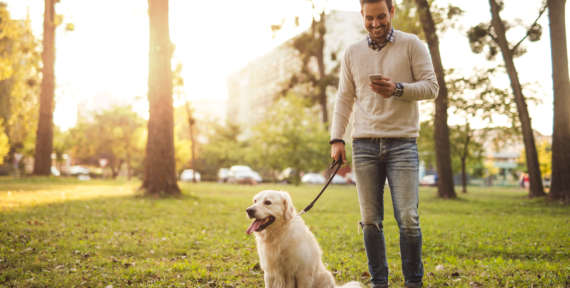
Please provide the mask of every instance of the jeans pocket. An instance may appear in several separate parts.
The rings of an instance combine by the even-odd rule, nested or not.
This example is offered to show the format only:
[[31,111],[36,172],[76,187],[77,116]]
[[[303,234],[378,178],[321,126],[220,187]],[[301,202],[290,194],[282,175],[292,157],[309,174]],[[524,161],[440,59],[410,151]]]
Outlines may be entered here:
[[365,156],[376,155],[378,152],[379,148],[377,144],[369,139],[354,139],[352,143],[353,149],[353,155],[357,157],[360,156]]

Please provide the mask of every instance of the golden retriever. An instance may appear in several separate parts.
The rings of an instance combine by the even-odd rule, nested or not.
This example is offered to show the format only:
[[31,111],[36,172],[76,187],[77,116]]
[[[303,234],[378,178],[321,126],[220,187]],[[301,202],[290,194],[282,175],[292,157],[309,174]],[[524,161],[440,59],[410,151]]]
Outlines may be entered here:
[[[253,197],[253,204],[246,211],[249,217],[254,219],[247,231],[248,235],[255,231],[256,244],[260,260],[260,265],[264,272],[265,288],[335,288],[335,281],[332,275],[325,267],[321,259],[322,252],[314,236],[297,213],[288,193],[283,191],[266,190],[260,192]],[[345,288],[362,287],[358,282],[350,282],[341,287]]]

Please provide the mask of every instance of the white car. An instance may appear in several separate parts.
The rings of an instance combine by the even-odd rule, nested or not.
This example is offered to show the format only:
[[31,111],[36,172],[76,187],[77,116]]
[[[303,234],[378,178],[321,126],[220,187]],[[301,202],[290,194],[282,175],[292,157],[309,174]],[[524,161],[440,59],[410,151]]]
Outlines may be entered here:
[[51,167],[51,175],[56,176],[60,176],[61,174],[60,172],[56,167],[52,166]]
[[261,183],[263,180],[259,174],[248,166],[242,165],[235,165],[230,167],[228,179],[228,182],[233,183],[248,184],[252,184]]
[[68,168],[67,173],[68,174],[72,176],[87,175],[91,174],[90,173],[90,171],[88,168],[76,165]]
[[180,180],[186,182],[195,180],[194,179],[195,177],[196,182],[200,182],[201,178],[201,176],[199,172],[195,171],[192,169],[184,169],[180,176]]
[[347,173],[345,176],[345,178],[349,184],[356,184],[356,176],[352,173]]
[[305,173],[301,179],[301,182],[307,184],[324,184],[326,181],[325,177],[320,174],[316,173]]
[[348,181],[343,177],[337,174],[338,175],[335,175],[331,181],[331,184],[348,184]]
[[223,182],[227,182],[230,174],[230,170],[227,168],[220,168],[218,171],[217,176],[218,182],[225,183]]
[[436,175],[425,175],[420,179],[419,184],[422,186],[436,186],[437,184],[437,182]]

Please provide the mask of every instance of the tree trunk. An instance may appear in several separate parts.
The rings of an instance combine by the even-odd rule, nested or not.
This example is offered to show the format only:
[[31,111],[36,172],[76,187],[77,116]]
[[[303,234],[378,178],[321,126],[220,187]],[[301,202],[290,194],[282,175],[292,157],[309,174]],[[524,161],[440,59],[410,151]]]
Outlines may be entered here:
[[318,82],[318,90],[319,103],[321,107],[322,113],[322,120],[325,125],[329,125],[328,124],[327,96],[326,92],[327,84],[326,79],[324,59],[324,51],[325,43],[324,36],[326,32],[325,19],[326,16],[323,10],[320,16],[320,21],[316,22],[313,18],[313,37],[317,42],[316,56],[317,60],[319,77]]
[[461,160],[461,164],[462,182],[462,193],[467,193],[467,186],[466,161],[466,157],[462,157]]
[[542,183],[541,173],[539,169],[538,159],[531,122],[526,103],[518,77],[517,71],[513,61],[513,53],[510,49],[506,38],[504,25],[499,14],[499,7],[495,0],[490,0],[492,19],[492,25],[496,34],[496,39],[501,51],[511,83],[519,116],[521,124],[526,155],[527,169],[529,173],[530,182],[529,197],[536,197],[545,196]]
[[130,182],[131,178],[131,172],[132,174],[131,167],[131,160],[130,149],[127,147],[130,147],[130,141],[127,141],[126,144],[126,158],[127,174],[127,178]]
[[428,4],[426,0],[416,0],[420,20],[428,44],[439,86],[439,93],[435,103],[434,135],[436,146],[436,152],[438,180],[438,196],[441,198],[456,198],[457,196],[454,189],[453,176],[451,165],[451,158],[449,136],[449,129],[447,123],[448,93],[444,77],[445,76],[439,49],[439,42],[434,22]]
[[568,65],[568,57],[565,26],[565,0],[549,0],[548,3],[550,27],[551,51],[553,75],[554,97],[554,123],[552,143],[552,169],[550,195],[551,198],[570,202],[570,148],[570,124],[570,89]]
[[36,136],[33,175],[43,175],[47,176],[51,174],[51,155],[53,148],[53,122],[54,100],[55,79],[54,74],[55,50],[55,0],[45,0],[43,33],[42,68],[42,76],[38,125]]
[[149,115],[144,177],[142,186],[145,195],[157,197],[163,196],[180,195],[180,190],[177,184],[175,169],[173,126],[172,72],[171,65],[172,48],[169,36],[168,9],[168,0],[149,0],[150,40],[149,53],[149,89],[148,93],[149,103]]
[[466,166],[466,162],[469,155],[469,149],[468,149],[470,142],[470,137],[471,139],[470,132],[470,128],[468,123],[466,126],[466,141],[463,148],[461,159],[461,163],[462,183],[462,193],[467,193],[467,181]]
[[185,104],[188,120],[189,130],[191,142],[191,161],[190,166],[193,170],[194,171],[192,179],[192,182],[195,183],[197,182],[196,177],[196,171],[195,162],[196,164],[195,156],[196,146],[194,130],[195,120],[192,114],[188,100]]

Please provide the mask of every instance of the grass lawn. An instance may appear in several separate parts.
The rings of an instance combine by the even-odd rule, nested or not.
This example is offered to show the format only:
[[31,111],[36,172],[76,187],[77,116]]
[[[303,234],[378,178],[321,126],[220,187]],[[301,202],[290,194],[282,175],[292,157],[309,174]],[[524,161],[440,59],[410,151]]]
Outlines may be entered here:
[[[294,186],[276,185],[241,186],[215,183],[181,184],[184,196],[179,199],[151,200],[135,196],[138,182],[84,181],[61,179],[24,179],[0,178],[0,287],[121,287],[130,286],[159,287],[263,287],[263,273],[259,268],[254,238],[244,233],[250,222],[245,213],[253,195],[262,189],[282,189],[291,193],[297,209],[304,208],[320,190],[320,186]],[[458,200],[439,200],[434,188],[420,188],[420,217],[424,243],[425,287],[570,287],[570,207],[540,199],[528,200],[523,189],[473,188]],[[340,283],[353,280],[369,283],[361,232],[358,228],[359,215],[355,186],[336,186],[329,188],[311,211],[303,216],[323,248],[323,259]],[[388,193],[384,225],[392,287],[403,287],[403,278],[400,265],[398,234]]]

